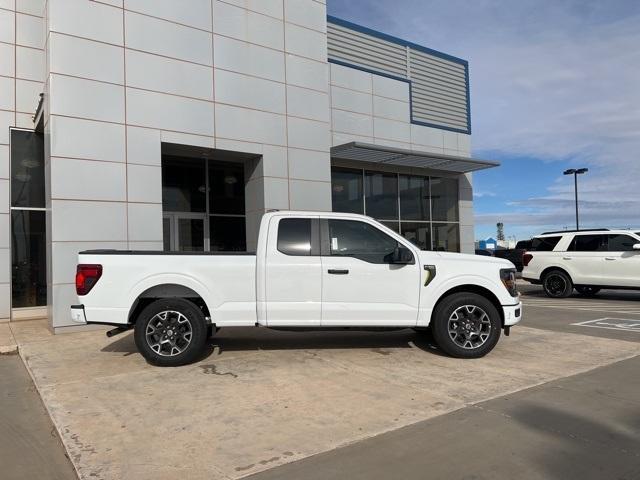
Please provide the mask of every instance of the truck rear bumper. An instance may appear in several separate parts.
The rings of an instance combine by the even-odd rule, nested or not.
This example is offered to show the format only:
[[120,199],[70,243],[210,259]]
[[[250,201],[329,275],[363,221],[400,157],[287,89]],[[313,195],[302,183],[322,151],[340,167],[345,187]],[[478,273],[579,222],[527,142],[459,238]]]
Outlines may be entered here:
[[84,310],[84,305],[72,305],[70,308],[71,319],[74,323],[81,324],[87,324],[86,318]]
[[71,319],[74,323],[82,325],[87,324],[109,325],[118,326],[125,326],[128,324],[127,319],[127,313],[125,309],[92,309],[87,313],[84,304],[79,304],[70,306],[70,315]]
[[522,318],[523,309],[522,302],[518,302],[518,304],[514,305],[503,306],[504,318],[504,326],[511,326],[516,324],[520,322]]

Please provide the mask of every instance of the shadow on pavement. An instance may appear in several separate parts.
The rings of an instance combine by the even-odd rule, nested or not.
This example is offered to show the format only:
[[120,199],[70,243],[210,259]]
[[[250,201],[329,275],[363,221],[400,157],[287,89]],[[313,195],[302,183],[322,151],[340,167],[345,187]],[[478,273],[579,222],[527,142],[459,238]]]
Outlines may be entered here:
[[640,436],[636,433],[640,424],[640,409],[630,422],[626,421],[619,428],[617,423],[611,422],[611,417],[602,420],[596,415],[585,416],[545,406],[524,404],[509,412],[513,419],[524,425],[528,431],[532,430],[548,437],[548,448],[540,449],[532,454],[534,460],[541,470],[545,471],[545,478],[561,479],[576,478],[601,478],[634,479],[640,478]]
[[[208,341],[206,352],[201,359],[205,359],[215,351],[217,357],[227,352],[270,350],[370,349],[382,355],[387,354],[384,349],[415,348],[440,356],[445,355],[437,349],[429,332],[416,332],[411,329],[373,332],[359,331],[316,331],[300,332],[278,331],[261,328],[250,327],[246,328],[235,328],[222,329]],[[129,355],[138,353],[132,332],[123,334],[101,349],[102,352],[114,352]]]

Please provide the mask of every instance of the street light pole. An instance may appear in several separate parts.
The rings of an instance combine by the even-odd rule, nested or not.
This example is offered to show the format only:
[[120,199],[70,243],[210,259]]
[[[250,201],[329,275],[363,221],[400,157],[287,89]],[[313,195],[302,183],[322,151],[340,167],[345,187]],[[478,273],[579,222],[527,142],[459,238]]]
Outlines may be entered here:
[[579,230],[579,222],[578,199],[578,193],[577,176],[584,173],[588,172],[588,168],[581,168],[579,169],[568,169],[563,172],[564,175],[574,175],[574,186],[575,202],[576,224],[576,230]]

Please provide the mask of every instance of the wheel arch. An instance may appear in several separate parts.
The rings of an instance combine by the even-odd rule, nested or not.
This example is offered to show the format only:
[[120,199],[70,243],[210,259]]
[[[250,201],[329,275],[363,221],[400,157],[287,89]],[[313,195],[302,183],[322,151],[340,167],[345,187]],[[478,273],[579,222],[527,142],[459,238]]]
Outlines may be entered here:
[[191,288],[177,283],[161,283],[148,288],[139,294],[133,302],[128,313],[128,324],[135,324],[138,317],[144,308],[158,299],[169,298],[181,298],[192,302],[201,309],[206,319],[210,319],[211,315],[208,305],[202,296],[197,292]]
[[490,301],[494,306],[500,316],[502,328],[504,325],[504,311],[500,302],[496,295],[489,289],[479,285],[469,284],[463,284],[451,288],[442,294],[437,301],[434,306],[431,314],[430,323],[433,322],[437,308],[444,300],[452,295],[459,293],[472,293],[480,295]]

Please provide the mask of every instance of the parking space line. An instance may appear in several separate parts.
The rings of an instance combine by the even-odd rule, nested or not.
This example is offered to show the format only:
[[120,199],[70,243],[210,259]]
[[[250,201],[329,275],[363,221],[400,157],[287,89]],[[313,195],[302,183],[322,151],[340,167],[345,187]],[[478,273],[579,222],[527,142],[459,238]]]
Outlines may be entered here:
[[584,321],[582,322],[572,323],[571,325],[613,330],[629,332],[640,333],[640,320],[623,319],[606,317],[600,319]]

